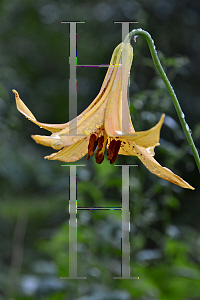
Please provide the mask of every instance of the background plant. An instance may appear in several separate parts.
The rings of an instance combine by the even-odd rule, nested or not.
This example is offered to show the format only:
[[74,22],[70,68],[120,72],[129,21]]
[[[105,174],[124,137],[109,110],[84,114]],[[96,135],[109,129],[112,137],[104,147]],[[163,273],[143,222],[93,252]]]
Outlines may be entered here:
[[[200,272],[199,263],[200,244],[199,225],[199,174],[190,151],[171,100],[159,76],[155,71],[148,48],[143,38],[137,38],[137,42],[134,46],[134,58],[131,74],[130,97],[130,108],[133,124],[136,130],[145,130],[154,126],[163,112],[167,115],[161,133],[161,145],[156,148],[156,158],[163,166],[167,166],[196,188],[194,192],[182,189],[153,175],[134,157],[119,157],[116,164],[139,164],[130,170],[131,232],[131,276],[141,276],[139,281],[124,280],[116,281],[111,278],[120,274],[120,239],[121,227],[120,211],[78,211],[78,275],[87,277],[87,281],[60,281],[59,276],[67,276],[68,268],[68,180],[69,173],[67,168],[60,168],[61,162],[45,161],[43,157],[51,153],[51,149],[36,144],[30,139],[31,134],[41,134],[42,129],[29,122],[19,114],[16,108],[12,88],[18,90],[22,99],[38,119],[51,123],[59,123],[68,121],[68,43],[69,36],[68,25],[60,24],[61,20],[86,20],[86,24],[77,26],[78,41],[78,64],[93,64],[108,63],[114,48],[121,40],[121,25],[111,23],[115,20],[139,21],[138,25],[131,24],[130,29],[140,27],[150,32],[155,42],[161,62],[176,92],[192,132],[195,143],[199,148],[200,125],[199,120],[199,25],[200,13],[197,1],[110,1],[106,2],[52,1],[1,1],[0,25],[1,53],[0,115],[1,132],[0,153],[0,172],[1,202],[0,219],[1,237],[0,294],[2,299],[12,298],[17,299],[145,299],[198,299],[200,293],[199,286]],[[77,197],[79,206],[121,206],[121,171],[105,162],[98,166],[84,158],[79,162],[87,167],[78,168],[77,177]],[[77,68],[78,94],[78,113],[88,106],[99,91],[106,70],[102,68]]]

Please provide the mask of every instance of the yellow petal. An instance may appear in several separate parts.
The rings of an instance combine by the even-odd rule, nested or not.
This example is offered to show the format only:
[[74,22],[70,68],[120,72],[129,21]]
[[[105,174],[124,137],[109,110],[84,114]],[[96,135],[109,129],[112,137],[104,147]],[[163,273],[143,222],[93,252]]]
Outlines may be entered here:
[[147,148],[154,146],[159,145],[160,131],[164,120],[165,114],[162,114],[162,115],[159,122],[153,127],[149,130],[136,132],[134,133],[138,135],[136,136],[132,135],[134,136],[128,135],[130,136],[123,135],[123,138],[126,138],[131,141],[133,141],[138,145]]
[[[93,101],[78,117],[67,123],[61,124],[47,124],[38,122],[34,116],[19,97],[18,91],[12,90],[15,94],[16,102],[18,110],[23,114],[30,120],[39,126],[52,132],[51,137],[43,137],[39,138],[37,135],[37,142],[47,146],[53,145],[55,138],[56,140],[59,133],[62,146],[68,146],[74,143],[74,139],[77,143],[77,141],[81,140],[84,136],[96,131],[103,125],[104,119],[105,108],[109,92],[112,87],[117,71],[115,67],[117,63],[118,66],[120,61],[121,55],[121,44],[116,47],[114,51],[111,59],[109,68],[99,93]],[[57,146],[53,148],[57,149]]]
[[[61,139],[63,146],[68,146],[74,143],[74,137],[78,141],[84,137],[80,135],[89,135],[95,132],[97,133],[99,129],[103,126],[104,122],[105,114],[105,110],[108,98],[109,98],[110,90],[112,90],[113,83],[115,79],[117,73],[117,69],[116,65],[118,66],[120,61],[121,55],[121,48],[119,44],[114,51],[111,61],[110,66],[103,84],[103,88],[101,88],[99,95],[95,98],[88,108],[81,114],[81,118],[77,119],[77,123],[75,119],[71,121],[71,132],[69,132],[69,126],[68,126],[58,133]],[[54,134],[51,137],[53,138]]]
[[[127,135],[118,136],[122,143],[119,151],[119,155],[131,155],[135,156],[136,155],[133,147],[137,142],[137,145],[144,147],[148,153],[152,156],[155,154],[154,151],[155,146],[159,145],[160,131],[162,125],[164,120],[165,115],[163,113],[159,122],[158,122],[156,126],[152,127],[150,130],[138,132],[134,133],[139,135],[138,136],[130,135],[132,134],[125,136]],[[109,144],[106,146],[109,147]]]
[[[120,138],[121,142],[122,142],[121,145],[120,149],[118,154],[120,155],[137,156],[133,150],[133,146],[135,145],[133,141],[130,141],[126,139],[122,138]],[[145,148],[148,153],[152,156],[156,155],[155,154],[154,150],[155,146],[150,147],[146,148]],[[106,146],[109,147],[109,144]]]
[[88,151],[88,147],[89,137],[87,137],[85,138],[71,146],[65,147],[63,149],[56,153],[51,154],[50,156],[46,156],[45,159],[54,160],[58,160],[66,162],[72,162],[76,161],[80,159],[86,155]]
[[134,148],[135,153],[138,157],[140,159],[150,172],[158,176],[159,177],[171,182],[184,188],[186,188],[194,190],[195,189],[180,177],[179,176],[174,174],[172,171],[167,168],[161,166],[146,150],[146,149],[140,146],[136,145],[136,143],[132,142],[135,144],[133,150]]
[[[128,78],[133,56],[133,51],[131,45],[122,43],[122,63],[115,67],[118,69],[113,85],[113,86],[108,97],[106,108],[105,117],[105,130],[109,136],[113,136],[119,133],[125,132],[128,133],[134,133],[134,129],[130,117],[127,96]],[[123,97],[123,103],[121,102]],[[122,113],[123,115],[123,121],[122,118]]]
[[16,103],[17,108],[23,115],[34,123],[43,128],[52,132],[56,132],[60,130],[61,130],[66,127],[67,123],[61,124],[47,124],[39,122],[36,119],[29,109],[27,107],[20,98],[18,92],[16,90],[12,90],[15,95]]
[[63,146],[62,142],[59,136],[57,135],[55,135],[52,139],[52,136],[45,136],[35,135],[30,136],[36,141],[36,143],[40,144],[44,146],[52,147],[53,149],[58,150],[62,148]]

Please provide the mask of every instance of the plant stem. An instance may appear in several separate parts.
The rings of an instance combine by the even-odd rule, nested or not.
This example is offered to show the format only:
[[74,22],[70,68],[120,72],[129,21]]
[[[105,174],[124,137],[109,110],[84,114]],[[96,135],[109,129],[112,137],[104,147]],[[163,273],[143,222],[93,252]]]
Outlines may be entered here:
[[142,35],[146,40],[149,46],[152,57],[155,65],[160,75],[163,80],[172,99],[176,110],[183,129],[195,159],[199,171],[200,173],[200,160],[199,155],[194,143],[188,124],[186,123],[184,113],[183,113],[175,93],[165,73],[158,57],[154,42],[149,33],[141,29],[134,29],[127,35],[124,41],[125,43],[129,42],[131,38],[135,37],[138,35]]

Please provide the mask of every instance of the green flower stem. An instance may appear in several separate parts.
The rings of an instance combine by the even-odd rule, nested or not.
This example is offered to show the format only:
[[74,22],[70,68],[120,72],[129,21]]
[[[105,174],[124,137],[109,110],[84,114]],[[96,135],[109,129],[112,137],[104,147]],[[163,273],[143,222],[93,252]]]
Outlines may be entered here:
[[175,93],[165,73],[158,57],[154,42],[149,33],[141,29],[134,29],[127,35],[124,41],[125,43],[129,42],[131,38],[135,37],[138,35],[142,35],[146,40],[149,46],[152,57],[155,65],[167,88],[170,95],[173,101],[176,110],[183,129],[185,133],[187,139],[190,146],[196,162],[199,171],[200,173],[200,160],[198,152],[196,148],[188,125],[185,120],[185,117],[183,113]]

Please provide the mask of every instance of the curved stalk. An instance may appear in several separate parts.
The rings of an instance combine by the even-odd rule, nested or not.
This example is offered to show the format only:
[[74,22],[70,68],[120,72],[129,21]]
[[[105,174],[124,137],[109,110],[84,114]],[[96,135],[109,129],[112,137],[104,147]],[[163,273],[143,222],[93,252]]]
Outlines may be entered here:
[[142,35],[146,40],[149,46],[152,58],[154,62],[155,66],[164,82],[171,97],[178,115],[180,121],[185,134],[191,149],[199,171],[200,173],[200,160],[199,155],[194,143],[188,124],[186,123],[184,113],[183,113],[175,93],[165,73],[158,57],[154,42],[149,33],[141,29],[134,29],[127,35],[124,41],[126,43],[128,43],[132,38],[137,36],[138,35]]

